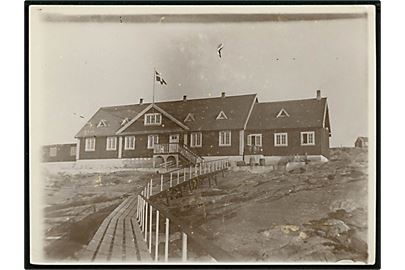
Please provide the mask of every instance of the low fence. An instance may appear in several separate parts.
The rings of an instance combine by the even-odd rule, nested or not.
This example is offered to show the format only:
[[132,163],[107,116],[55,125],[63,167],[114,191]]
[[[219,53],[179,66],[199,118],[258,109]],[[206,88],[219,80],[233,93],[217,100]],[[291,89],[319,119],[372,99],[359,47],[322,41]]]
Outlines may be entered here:
[[152,201],[152,197],[158,196],[163,193],[167,193],[177,188],[191,183],[191,181],[205,178],[209,178],[221,172],[223,172],[229,168],[229,161],[225,159],[198,163],[194,166],[183,168],[173,170],[160,175],[159,181],[152,179],[147,184],[138,196],[138,200],[136,217],[145,242],[147,243],[149,252],[154,258],[157,263],[159,260],[159,254],[160,232],[160,224],[164,225],[164,262],[168,262],[169,258],[170,225],[175,227],[181,234],[181,258],[183,262],[187,261],[188,247],[188,241],[192,241],[194,245],[198,247],[214,259],[218,261],[232,261],[232,256],[219,247],[214,245],[209,241],[202,237],[198,228],[192,228],[171,215],[167,210]]

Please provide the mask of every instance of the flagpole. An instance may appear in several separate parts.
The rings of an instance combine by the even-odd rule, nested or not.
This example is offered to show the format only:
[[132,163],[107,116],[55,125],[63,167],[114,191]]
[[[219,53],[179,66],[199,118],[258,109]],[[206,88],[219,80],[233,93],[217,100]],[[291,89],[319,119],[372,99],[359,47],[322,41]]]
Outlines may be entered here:
[[156,76],[155,72],[156,74],[156,69],[154,69],[153,72],[153,95],[152,104],[154,104],[155,100],[155,87],[156,77],[154,76]]

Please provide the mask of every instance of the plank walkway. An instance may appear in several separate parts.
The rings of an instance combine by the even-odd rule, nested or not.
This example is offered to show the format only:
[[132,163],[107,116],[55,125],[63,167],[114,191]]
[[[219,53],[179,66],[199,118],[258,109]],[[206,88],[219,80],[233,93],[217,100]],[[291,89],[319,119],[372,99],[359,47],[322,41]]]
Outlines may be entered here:
[[151,256],[148,251],[146,243],[142,241],[142,235],[136,219],[137,196],[133,195],[124,200],[110,215],[105,218],[90,242],[80,256],[80,261],[87,261],[99,263],[112,262],[118,263],[121,262],[147,262],[152,260]]

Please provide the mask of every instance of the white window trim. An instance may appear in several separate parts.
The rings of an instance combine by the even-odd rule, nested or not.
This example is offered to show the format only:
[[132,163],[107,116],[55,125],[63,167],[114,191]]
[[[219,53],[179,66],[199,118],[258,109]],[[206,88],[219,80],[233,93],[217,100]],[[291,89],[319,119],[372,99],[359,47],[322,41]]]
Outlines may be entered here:
[[[109,151],[116,151],[117,147],[117,137],[107,137],[106,140],[106,150]],[[111,146],[109,142],[111,142],[109,141],[113,140],[113,145]]]
[[184,120],[184,122],[190,122],[195,121],[195,118],[193,113],[188,113],[188,114]]
[[[194,132],[190,134],[190,147],[195,148],[203,147],[202,146],[202,133],[200,132]],[[198,144],[197,145],[194,139],[196,135],[197,136],[199,137],[199,140],[196,141],[199,142],[197,141],[201,142]]]
[[[274,146],[277,147],[284,147],[288,146],[288,133],[274,133]],[[282,136],[284,135],[286,136],[286,140],[285,144],[279,143],[281,144],[277,144],[277,136]]]
[[[85,138],[85,152],[88,152],[95,151],[96,139],[93,137],[89,138]],[[92,141],[95,143],[90,143],[88,142]],[[93,147],[90,147],[91,146]]]
[[262,134],[249,134],[247,138],[247,145],[250,145],[248,146],[252,145],[252,142],[251,138],[254,137],[260,137],[260,145],[258,144],[256,142],[257,140],[255,139],[255,143],[257,144],[254,145],[261,147],[263,143],[262,142]]
[[97,125],[97,128],[102,127],[107,127],[107,121],[103,119],[102,120],[101,119]]
[[[219,134],[219,146],[231,146],[232,142],[232,137],[231,139],[232,132],[230,131],[220,131]],[[222,144],[221,141],[221,136],[222,138],[221,134],[226,134],[224,133],[229,133],[229,144],[227,143]]]
[[[309,146],[317,144],[314,142],[316,142],[315,139],[315,131],[304,131],[306,132],[301,132],[301,145],[304,146]],[[313,142],[311,143],[305,143],[303,142],[304,136],[304,134],[312,134],[313,138]]]
[[[57,147],[55,146],[51,147],[49,149],[49,156],[52,157],[56,157],[57,155]],[[54,150],[54,154],[53,151],[52,150]]]
[[216,118],[216,120],[224,120],[228,119],[227,115],[222,111],[220,111],[220,112]]
[[[144,125],[147,126],[161,125],[162,121],[162,114],[160,113],[148,113],[144,115]],[[148,116],[154,116],[155,121],[152,123],[153,122],[148,123],[147,120]],[[157,122],[156,121],[156,116],[159,115],[159,120],[161,121]]]
[[[147,149],[154,149],[154,145],[159,143],[159,136],[157,135],[148,135],[147,145]],[[150,139],[153,138],[153,140]],[[156,142],[155,140],[156,137]],[[150,143],[151,142],[153,143]]]
[[[135,136],[125,136],[124,139],[124,150],[135,150],[135,145],[136,141],[135,143],[136,139]],[[133,145],[131,146],[129,145],[129,141],[131,138],[131,141],[133,137]]]
[[[287,111],[283,108],[282,108],[276,117],[278,118],[281,117],[289,117],[290,116]],[[285,116],[281,114],[283,114],[284,112]]]
[[[76,156],[76,151],[77,153],[76,146],[71,146],[70,149],[70,156]],[[74,151],[71,150],[75,149],[74,150]]]

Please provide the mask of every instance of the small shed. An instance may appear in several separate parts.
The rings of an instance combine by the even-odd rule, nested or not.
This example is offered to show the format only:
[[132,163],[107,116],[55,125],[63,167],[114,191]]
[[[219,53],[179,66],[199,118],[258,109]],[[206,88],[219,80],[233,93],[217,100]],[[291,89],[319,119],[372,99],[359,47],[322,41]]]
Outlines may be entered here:
[[368,137],[358,137],[355,142],[355,147],[358,148],[368,148]]

